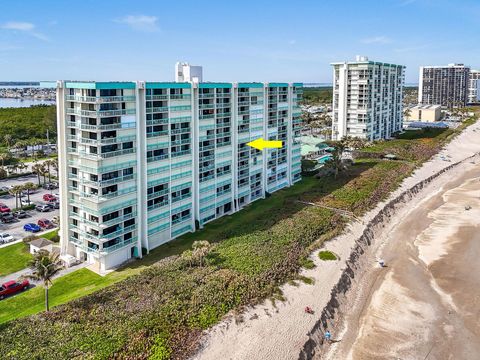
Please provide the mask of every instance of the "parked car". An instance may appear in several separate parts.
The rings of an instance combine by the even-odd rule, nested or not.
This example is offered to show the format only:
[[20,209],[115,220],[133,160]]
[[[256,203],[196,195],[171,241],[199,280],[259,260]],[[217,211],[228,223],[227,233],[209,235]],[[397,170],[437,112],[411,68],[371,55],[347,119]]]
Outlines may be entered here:
[[23,199],[20,201],[22,206],[29,206],[34,204],[33,202],[26,199]]
[[14,241],[14,237],[7,233],[0,233],[0,244],[3,244],[8,243]]
[[49,190],[53,190],[59,187],[58,186],[57,184],[52,182],[53,183],[47,183],[42,186],[44,189]]
[[5,223],[11,223],[15,221],[16,220],[14,216],[10,213],[3,213],[1,219],[2,222]]
[[0,213],[8,213],[12,210],[9,207],[2,203],[0,203]]
[[0,186],[0,191],[4,192],[8,192],[10,189],[10,188],[6,186],[2,186],[1,188]]
[[21,197],[25,197],[26,196],[31,195],[37,192],[38,191],[34,189],[30,189],[27,191],[28,190],[23,190],[21,193]]
[[37,223],[41,228],[46,229],[50,229],[55,227],[53,223],[49,220],[45,218],[41,218],[43,219],[39,219]]
[[47,212],[53,209],[52,208],[50,205],[46,204],[40,204],[36,205],[35,209],[40,212]]
[[18,210],[13,213],[14,216],[20,219],[28,217],[28,213],[23,210]]
[[59,201],[54,201],[56,202],[50,202],[49,205],[50,206],[54,209],[58,209],[60,208],[60,204]]
[[36,224],[32,223],[28,223],[23,226],[23,229],[28,232],[37,232],[41,231],[41,227]]
[[44,194],[43,196],[43,200],[45,201],[52,202],[57,200],[57,199],[54,195],[50,194]]
[[60,221],[60,217],[58,216],[54,216],[52,219],[52,223],[57,224],[55,225],[59,225]]
[[28,280],[24,280],[21,282],[17,282],[12,280],[5,283],[0,286],[0,300],[4,299],[6,296],[15,294],[21,291],[23,291],[27,290],[30,284]]

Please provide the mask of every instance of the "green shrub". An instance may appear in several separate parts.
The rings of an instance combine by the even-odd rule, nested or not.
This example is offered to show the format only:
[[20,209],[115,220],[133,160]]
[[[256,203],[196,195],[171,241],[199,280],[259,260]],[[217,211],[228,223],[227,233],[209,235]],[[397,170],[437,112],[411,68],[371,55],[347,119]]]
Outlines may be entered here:
[[151,355],[149,356],[149,360],[167,360],[171,358],[172,352],[171,348],[168,345],[168,344],[167,340],[162,337],[158,335],[157,335],[154,340],[154,344],[151,349]]
[[336,255],[333,252],[326,250],[322,251],[320,251],[318,255],[320,259],[326,261],[333,260],[337,260],[337,259]]

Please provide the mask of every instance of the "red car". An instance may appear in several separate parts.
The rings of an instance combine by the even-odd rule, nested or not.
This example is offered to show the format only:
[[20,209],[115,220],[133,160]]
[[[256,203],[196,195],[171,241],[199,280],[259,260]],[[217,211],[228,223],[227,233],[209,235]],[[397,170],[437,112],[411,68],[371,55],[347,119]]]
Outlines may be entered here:
[[2,203],[0,203],[0,213],[8,213],[12,210],[9,207]]
[[28,280],[24,280],[21,282],[17,282],[13,280],[7,282],[0,286],[0,300],[4,299],[6,296],[15,294],[16,293],[27,290],[30,284]]
[[43,218],[39,220],[38,219],[37,225],[44,229],[50,229],[54,227],[55,227],[53,223],[50,220]]
[[50,194],[44,194],[43,196],[43,200],[49,202],[53,202],[57,200],[57,199],[54,195]]

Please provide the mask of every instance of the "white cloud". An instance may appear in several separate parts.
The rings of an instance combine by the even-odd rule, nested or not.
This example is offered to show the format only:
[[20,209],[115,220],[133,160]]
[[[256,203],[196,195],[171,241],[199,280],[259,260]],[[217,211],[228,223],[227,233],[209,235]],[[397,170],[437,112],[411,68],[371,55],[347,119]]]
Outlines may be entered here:
[[49,38],[45,35],[39,32],[35,31],[35,25],[31,23],[27,22],[21,22],[12,21],[2,24],[0,27],[2,29],[14,31],[18,31],[29,34],[30,35],[34,37],[43,41],[49,41]]
[[365,38],[361,40],[362,43],[367,44],[384,44],[391,43],[392,41],[391,39],[386,36],[374,36],[376,37]]
[[115,22],[128,25],[130,27],[135,30],[147,32],[155,32],[160,30],[157,23],[158,19],[156,16],[138,15],[130,15],[114,20]]
[[15,22],[11,21],[13,22],[8,22],[2,25],[1,27],[4,29],[11,30],[28,31],[32,31],[35,27],[35,25],[31,23],[25,22]]

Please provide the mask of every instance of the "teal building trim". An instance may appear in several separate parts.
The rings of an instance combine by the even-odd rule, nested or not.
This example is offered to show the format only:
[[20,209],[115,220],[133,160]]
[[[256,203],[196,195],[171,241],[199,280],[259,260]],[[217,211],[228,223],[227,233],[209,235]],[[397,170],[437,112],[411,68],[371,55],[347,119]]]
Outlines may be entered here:
[[238,83],[238,88],[262,88],[264,87],[263,83]]
[[288,87],[288,83],[269,83],[268,87]]
[[214,88],[232,88],[232,84],[230,83],[199,83],[199,88],[211,89]]
[[167,89],[171,88],[180,89],[190,89],[192,84],[188,83],[167,82],[147,82],[146,85],[146,89]]

